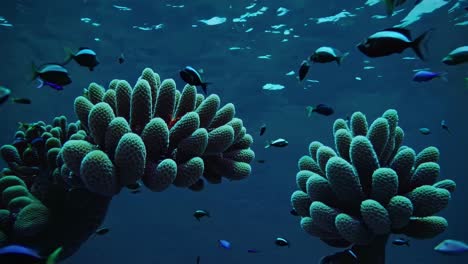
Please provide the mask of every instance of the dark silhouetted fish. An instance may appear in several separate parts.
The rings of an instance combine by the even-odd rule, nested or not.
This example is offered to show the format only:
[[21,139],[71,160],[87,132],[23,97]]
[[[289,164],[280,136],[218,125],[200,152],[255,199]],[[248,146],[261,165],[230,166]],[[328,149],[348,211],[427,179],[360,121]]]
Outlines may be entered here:
[[356,47],[364,54],[369,57],[381,57],[386,56],[397,53],[401,53],[408,48],[412,48],[416,54],[421,60],[426,60],[422,51],[422,47],[425,47],[426,42],[428,34],[433,30],[431,29],[425,32],[413,41],[409,30],[402,28],[388,28],[381,31],[375,33],[370,36]]
[[97,59],[96,53],[92,50],[88,48],[84,47],[80,47],[78,52],[75,53],[71,50],[67,48],[65,50],[67,54],[67,58],[65,60],[64,64],[68,63],[71,59],[75,60],[80,66],[88,67],[90,71],[93,71],[96,66],[99,65],[99,61]]
[[202,217],[210,217],[210,213],[209,212],[205,210],[199,210],[201,209],[197,210],[193,213],[193,215],[199,222]]
[[191,85],[195,86],[199,86],[203,89],[202,90],[205,95],[207,94],[207,85],[211,83],[207,82],[203,82],[200,73],[192,67],[191,66],[187,66],[182,70],[180,72],[180,76],[182,80]]
[[70,84],[72,81],[69,76],[68,71],[62,65],[54,63],[50,63],[42,65],[38,69],[33,62],[32,66],[33,72],[33,76],[32,80],[37,79],[40,83],[37,88],[42,88],[45,84],[56,90],[63,90],[63,86]]
[[410,246],[409,239],[403,238],[397,238],[392,241],[392,244],[398,246],[402,246],[404,245],[409,247]]
[[299,69],[298,76],[299,80],[302,81],[306,76],[309,70],[310,66],[308,62],[309,61],[304,60],[301,64]]
[[316,113],[321,115],[328,116],[332,115],[334,113],[334,109],[331,107],[325,104],[318,104],[317,106],[313,107],[314,106],[309,106],[306,108],[307,112],[307,116],[310,117],[312,113]]
[[336,61],[337,64],[340,65],[345,57],[349,55],[349,52],[343,53],[337,49],[330,47],[325,47],[325,46],[317,49],[314,53],[310,58],[310,60],[316,63],[327,63]]
[[262,124],[262,126],[260,128],[260,136],[261,136],[265,133],[266,129],[266,124]]
[[31,99],[27,98],[13,98],[12,101],[13,103],[22,104],[30,104],[32,103]]

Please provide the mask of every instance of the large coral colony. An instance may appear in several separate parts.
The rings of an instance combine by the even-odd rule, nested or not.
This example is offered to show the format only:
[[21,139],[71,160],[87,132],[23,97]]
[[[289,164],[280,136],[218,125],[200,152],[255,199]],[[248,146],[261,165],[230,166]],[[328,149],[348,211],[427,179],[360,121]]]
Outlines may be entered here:
[[[112,80],[107,90],[95,83],[90,84],[84,95],[75,99],[74,108],[78,121],[70,124],[64,116],[56,117],[51,125],[42,122],[23,124],[17,132],[13,143],[1,147],[0,155],[8,165],[0,174],[0,245],[16,243],[38,248],[45,256],[59,246],[64,248],[62,259],[70,256],[89,238],[102,223],[111,199],[125,187],[132,188],[140,182],[152,191],[160,192],[172,185],[201,192],[206,182],[214,184],[221,183],[223,177],[232,180],[242,180],[250,175],[254,152],[250,149],[253,139],[247,132],[241,119],[235,117],[235,106],[229,102],[220,108],[220,98],[213,94],[206,97],[197,93],[195,86],[186,85],[181,92],[177,90],[173,79],[161,80],[158,74],[146,68],[133,88],[126,80]],[[434,215],[446,207],[456,184],[450,180],[436,181],[440,171],[438,163],[439,153],[436,147],[428,147],[417,154],[412,148],[402,145],[404,134],[398,123],[398,116],[396,110],[388,110],[369,126],[363,113],[353,113],[349,124],[343,119],[336,120],[333,129],[336,151],[314,140],[309,147],[309,155],[301,158],[296,179],[299,190],[293,193],[291,199],[292,205],[301,217],[301,226],[308,233],[335,247],[352,247],[362,263],[385,263],[385,242],[391,233],[402,234],[421,239],[431,238],[443,232],[448,222],[442,217]]]
[[74,109],[79,121],[69,124],[64,116],[54,118],[52,126],[40,121],[33,124],[23,124],[16,133],[13,144],[1,146],[0,154],[8,166],[1,172],[0,185],[1,200],[0,207],[0,246],[12,243],[30,245],[46,255],[59,246],[63,246],[62,258],[72,255],[79,247],[102,224],[110,199],[120,192],[123,187],[132,187],[142,182],[150,191],[160,192],[172,185],[194,191],[202,191],[206,182],[216,184],[221,182],[223,177],[232,180],[241,180],[249,176],[251,171],[250,163],[254,158],[254,152],[250,149],[253,139],[246,131],[241,119],[235,117],[235,106],[229,102],[220,108],[220,98],[214,94],[207,97],[197,93],[195,86],[186,85],[181,92],[177,90],[173,79],[161,80],[158,74],[148,68],[143,71],[134,88],[125,80],[112,80],[107,90],[95,83],[91,83],[84,95],[75,98]]
[[433,216],[446,207],[456,186],[454,181],[448,179],[437,181],[440,171],[438,163],[439,151],[434,147],[428,147],[417,153],[410,147],[402,145],[404,135],[403,131],[398,125],[398,116],[396,110],[387,110],[382,117],[376,119],[369,127],[364,113],[357,112],[352,115],[349,126],[345,120],[339,119],[335,121],[333,129],[336,151],[314,140],[309,146],[309,155],[301,157],[298,164],[300,170],[297,174],[296,181],[299,190],[292,193],[291,203],[301,217],[301,227],[311,235],[318,237],[330,246],[339,247],[351,246],[361,263],[385,263],[385,245],[390,234],[402,234],[419,239],[430,239],[445,231],[448,225],[444,217]]

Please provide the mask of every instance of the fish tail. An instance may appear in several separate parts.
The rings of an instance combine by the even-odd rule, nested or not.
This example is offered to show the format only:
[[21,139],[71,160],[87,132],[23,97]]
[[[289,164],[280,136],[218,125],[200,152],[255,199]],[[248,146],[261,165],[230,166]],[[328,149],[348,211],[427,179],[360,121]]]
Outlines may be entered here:
[[422,49],[424,49],[424,52],[427,52],[427,42],[429,33],[430,33],[435,29],[430,29],[428,30],[422,34],[412,42],[412,48],[416,54],[420,59],[424,61],[425,59]]
[[265,149],[270,147],[271,143],[271,141],[266,141]]
[[315,108],[311,106],[307,106],[306,109],[307,113],[307,117],[311,117],[312,113],[314,109]]
[[66,47],[64,48],[66,55],[66,56],[63,63],[60,65],[65,65],[69,63],[73,58],[74,57],[74,53],[70,48]]
[[61,253],[62,253],[63,249],[62,247],[59,247],[50,254],[47,259],[46,264],[53,264],[57,263]]
[[206,82],[202,82],[201,85],[202,90],[205,95],[207,95],[207,86],[212,83]]
[[31,81],[35,80],[38,77],[39,73],[38,69],[35,63],[33,62],[31,62]]
[[345,53],[341,56],[337,58],[337,64],[340,65],[341,65],[341,64],[344,59],[345,58],[351,53],[347,52]]
[[38,89],[43,87],[44,85],[44,81],[39,78],[37,78],[39,84],[38,85],[36,88],[38,88]]
[[438,74],[438,77],[442,79],[443,81],[448,82],[447,75],[449,73],[445,72],[442,72]]
[[406,246],[410,247],[410,242],[408,240],[406,243]]

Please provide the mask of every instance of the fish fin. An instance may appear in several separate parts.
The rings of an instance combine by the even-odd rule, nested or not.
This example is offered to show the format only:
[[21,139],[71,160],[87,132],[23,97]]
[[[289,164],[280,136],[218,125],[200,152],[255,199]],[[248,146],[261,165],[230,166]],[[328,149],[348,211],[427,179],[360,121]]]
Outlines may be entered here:
[[337,58],[337,64],[340,65],[341,65],[341,64],[344,59],[345,58],[351,53],[347,52],[341,55],[341,56]]
[[46,264],[53,264],[57,263],[61,253],[62,253],[63,249],[62,247],[59,247],[50,254],[47,259]]
[[205,95],[207,95],[207,86],[212,83],[206,82],[202,82],[201,85],[202,90]]
[[394,6],[391,0],[384,0],[384,2],[386,6],[386,12],[388,17],[391,17],[393,13],[394,10]]
[[315,108],[311,106],[307,106],[306,109],[307,113],[307,117],[311,117],[312,113],[314,109]]
[[69,48],[65,47],[64,49],[66,54],[66,56],[63,63],[60,65],[65,65],[69,63],[73,58],[75,55],[73,51]]
[[265,149],[270,147],[271,145],[271,141],[266,141],[266,144]]
[[442,79],[443,81],[448,82],[447,75],[449,73],[445,72],[441,72],[441,74],[440,72],[438,78]]
[[412,48],[416,54],[421,60],[425,61],[425,57],[422,51],[422,47],[426,53],[427,49],[427,42],[429,33],[430,33],[435,29],[429,29],[418,37],[412,42]]
[[39,88],[38,89],[43,87],[44,85],[44,81],[39,78],[37,78],[37,79],[39,83],[37,87],[35,88]]

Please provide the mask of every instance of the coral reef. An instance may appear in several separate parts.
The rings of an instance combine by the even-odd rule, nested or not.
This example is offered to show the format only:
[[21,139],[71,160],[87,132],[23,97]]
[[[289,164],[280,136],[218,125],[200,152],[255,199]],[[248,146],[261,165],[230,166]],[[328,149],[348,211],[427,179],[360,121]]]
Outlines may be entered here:
[[69,124],[64,116],[55,118],[50,126],[41,121],[33,124],[22,124],[16,134],[13,144],[1,146],[0,155],[8,165],[0,174],[0,244],[19,243],[36,248],[45,256],[61,245],[64,249],[62,259],[72,255],[102,223],[112,197],[118,194],[124,187],[134,188],[142,182],[150,191],[160,192],[172,185],[200,192],[206,183],[220,183],[224,177],[230,180],[241,180],[249,176],[251,171],[250,163],[254,158],[254,152],[250,149],[253,139],[246,131],[241,119],[235,117],[235,106],[229,103],[220,108],[220,98],[213,94],[206,97],[197,93],[194,86],[186,85],[180,93],[173,79],[161,80],[158,74],[148,68],[143,71],[134,88],[125,80],[112,80],[107,90],[95,83],[90,84],[84,95],[75,98],[74,109],[79,121]]
[[352,245],[352,249],[359,259],[359,263],[370,263],[374,264],[385,263],[385,247],[389,234],[403,234],[418,239],[428,239],[443,233],[449,224],[443,217],[433,216],[446,207],[456,186],[454,181],[448,179],[436,182],[440,173],[438,148],[432,147],[425,148],[417,154],[412,148],[402,145],[404,135],[403,131],[398,125],[398,116],[396,110],[388,110],[368,127],[365,115],[360,112],[353,113],[349,123],[342,119],[335,120],[333,131],[336,151],[316,141],[312,142],[309,147],[309,155],[302,157],[298,163],[299,171],[296,176],[296,182],[299,189],[292,194],[291,199],[292,205],[301,217],[301,227],[310,235],[318,237],[324,242],[333,247],[348,247]]

